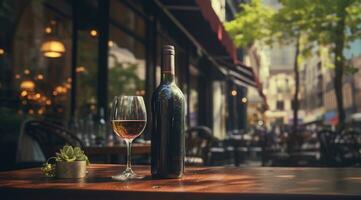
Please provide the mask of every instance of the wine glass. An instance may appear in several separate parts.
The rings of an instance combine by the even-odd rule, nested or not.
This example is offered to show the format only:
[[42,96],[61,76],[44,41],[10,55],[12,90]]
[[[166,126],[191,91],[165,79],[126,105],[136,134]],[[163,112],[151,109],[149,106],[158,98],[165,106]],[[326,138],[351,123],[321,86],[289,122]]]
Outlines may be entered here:
[[122,173],[118,175],[112,176],[113,179],[120,180],[136,179],[142,177],[136,175],[131,168],[131,145],[133,140],[141,134],[144,130],[146,125],[147,119],[146,110],[144,102],[143,97],[139,96],[118,96],[114,98],[111,114],[111,119],[112,127],[116,135],[125,140],[127,147],[127,164],[126,168]]

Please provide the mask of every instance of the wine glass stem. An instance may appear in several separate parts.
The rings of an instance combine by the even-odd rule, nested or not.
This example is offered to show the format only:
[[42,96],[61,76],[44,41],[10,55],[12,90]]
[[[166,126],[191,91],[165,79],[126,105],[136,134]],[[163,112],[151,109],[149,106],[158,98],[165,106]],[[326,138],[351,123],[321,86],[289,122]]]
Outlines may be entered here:
[[130,140],[126,140],[127,150],[127,164],[126,171],[131,171],[131,147],[132,141]]

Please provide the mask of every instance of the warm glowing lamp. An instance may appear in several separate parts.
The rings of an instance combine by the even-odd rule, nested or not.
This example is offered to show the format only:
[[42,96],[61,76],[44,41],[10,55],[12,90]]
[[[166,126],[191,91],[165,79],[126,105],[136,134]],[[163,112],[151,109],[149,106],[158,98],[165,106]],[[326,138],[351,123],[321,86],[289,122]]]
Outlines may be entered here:
[[41,50],[43,53],[45,57],[52,58],[58,58],[62,56],[65,52],[65,47],[63,43],[59,41],[55,40],[48,40],[42,44]]
[[35,84],[34,82],[29,80],[24,80],[26,81],[22,81],[20,85],[20,88],[26,90],[31,90],[35,88]]
[[232,90],[231,93],[232,96],[236,96],[237,95],[237,91],[236,90]]

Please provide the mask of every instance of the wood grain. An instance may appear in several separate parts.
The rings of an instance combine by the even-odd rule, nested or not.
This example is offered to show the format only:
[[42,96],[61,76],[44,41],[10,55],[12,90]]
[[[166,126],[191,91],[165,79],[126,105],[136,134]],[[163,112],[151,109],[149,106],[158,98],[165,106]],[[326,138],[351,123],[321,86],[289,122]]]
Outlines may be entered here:
[[152,180],[149,176],[150,171],[148,166],[135,166],[134,171],[147,177],[143,179],[125,182],[114,181],[109,177],[124,169],[124,166],[116,165],[102,165],[96,164],[90,166],[87,178],[76,180],[62,180],[43,177],[38,168],[5,172],[0,173],[0,199],[124,199],[184,199],[189,200],[198,199],[361,199],[361,169],[355,168],[342,168],[338,169],[326,168],[244,168],[208,167],[186,168],[186,175],[181,179]]

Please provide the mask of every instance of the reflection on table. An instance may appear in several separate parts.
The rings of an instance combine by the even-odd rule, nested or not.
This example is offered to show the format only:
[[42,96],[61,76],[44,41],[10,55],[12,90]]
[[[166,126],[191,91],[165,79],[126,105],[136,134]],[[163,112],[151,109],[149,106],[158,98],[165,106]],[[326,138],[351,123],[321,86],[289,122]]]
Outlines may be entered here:
[[183,199],[191,200],[196,199],[287,199],[361,199],[360,185],[361,175],[361,168],[342,168],[338,169],[332,168],[246,168],[224,167],[187,167],[183,179],[172,179],[154,180],[150,178],[150,166],[134,166],[134,172],[147,177],[142,180],[120,182],[114,181],[110,177],[123,169],[125,165],[107,165],[91,164],[88,170],[90,174],[84,179],[72,180],[50,179],[43,176],[38,168],[5,172],[0,172],[0,193],[1,199],[85,199],[89,200],[94,199]]

